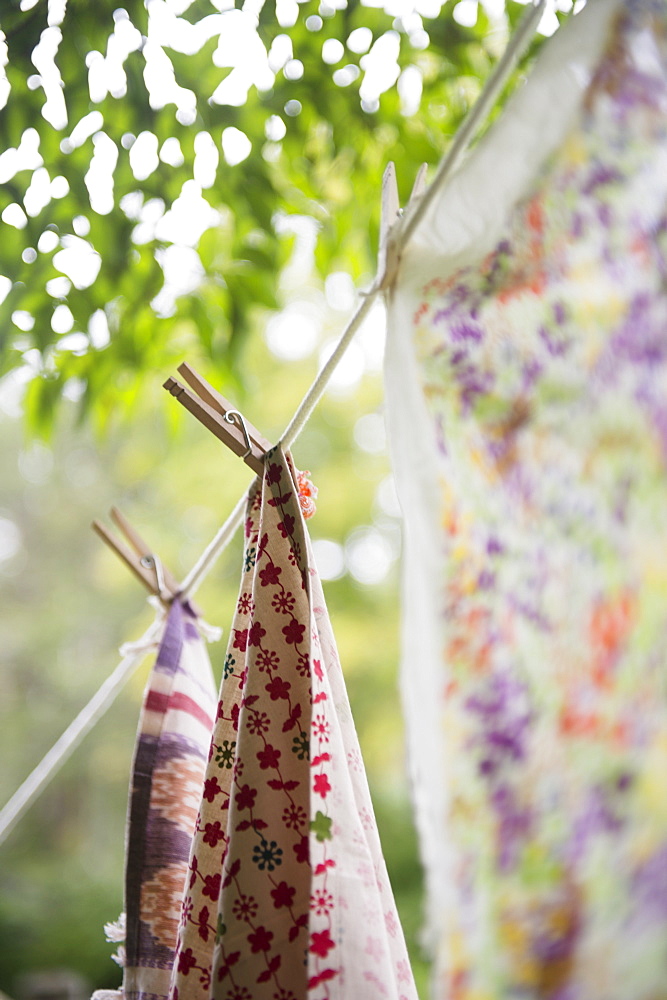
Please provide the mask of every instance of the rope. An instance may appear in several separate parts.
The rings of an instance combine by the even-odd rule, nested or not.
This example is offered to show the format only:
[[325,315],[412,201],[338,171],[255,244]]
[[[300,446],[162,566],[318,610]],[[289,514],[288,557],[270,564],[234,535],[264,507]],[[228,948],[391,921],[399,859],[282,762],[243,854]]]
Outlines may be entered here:
[[[459,165],[478,129],[482,125],[536,31],[547,1],[536,0],[524,14],[516,31],[484,87],[480,96],[454,138],[451,148],[439,167],[431,185],[396,224],[396,249],[400,252],[408,243],[439,190]],[[362,299],[340,338],[334,350],[312,384],[278,442],[288,449],[293,444],[305,426],[350,342],[365,319],[382,288],[382,284],[376,280]],[[226,547],[242,522],[245,503],[245,493],[182,583],[181,593],[189,597],[194,593]]]
[[123,659],[69,726],[0,811],[0,844],[4,841],[41,792],[60,769],[96,723],[107,711],[129,678],[135,671],[149,650],[158,644],[163,628],[165,616],[161,607],[154,621],[141,639],[121,648]]
[[397,237],[400,248],[405,247],[423,219],[435,197],[446,181],[456,170],[476,133],[486,120],[518,62],[534,36],[548,0],[535,0],[523,15],[516,30],[486,83],[481,94],[456,134],[448,152],[441,162],[430,186],[413,205],[407,207],[404,215],[397,225]]
[[[308,391],[280,438],[279,443],[286,448],[290,447],[304,428],[317,403],[323,394],[332,374],[353,337],[366,317],[377,294],[376,290],[363,298],[343,332],[335,348]],[[180,592],[185,596],[191,596],[197,589],[233,536],[242,521],[246,499],[245,493],[237,503],[234,509],[183,581]]]
[[333,373],[349,344],[368,314],[378,292],[375,291],[366,295],[361,301],[339,340],[334,350],[308,391],[282,435],[279,442],[285,448],[289,448],[294,442],[303,429],[324,392]]
[[188,597],[193,594],[213,566],[219,556],[231,540],[237,529],[242,522],[246,503],[246,495],[244,492],[231,513],[181,584],[180,592],[183,597]]
[[[149,630],[122,661],[0,812],[0,844],[5,839],[40,793],[114,701],[120,690],[141,662],[148,648],[156,644],[163,620],[158,616]],[[407,245],[439,190],[459,165],[477,131],[481,127],[536,30],[547,0],[536,0],[527,11],[473,108],[461,127],[427,191],[410,206],[401,220],[395,224],[394,248],[399,252]],[[334,350],[312,384],[280,438],[279,443],[289,449],[304,428],[350,342],[365,319],[382,288],[376,281],[362,299],[343,332]],[[180,592],[183,597],[193,594],[216,562],[242,522],[246,499],[244,494],[184,580]]]

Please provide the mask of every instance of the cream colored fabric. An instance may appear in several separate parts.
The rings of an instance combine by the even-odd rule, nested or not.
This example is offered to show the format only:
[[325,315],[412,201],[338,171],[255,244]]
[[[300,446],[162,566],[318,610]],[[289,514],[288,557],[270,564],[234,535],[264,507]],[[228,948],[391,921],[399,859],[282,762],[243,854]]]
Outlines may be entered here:
[[319,579],[314,567],[291,466],[278,447],[267,457],[265,474],[250,493],[245,528],[244,572],[226,659],[217,716],[192,855],[172,987],[174,1000],[337,1000],[375,996],[395,1000],[416,1000],[415,988],[382,855],[362,763]]

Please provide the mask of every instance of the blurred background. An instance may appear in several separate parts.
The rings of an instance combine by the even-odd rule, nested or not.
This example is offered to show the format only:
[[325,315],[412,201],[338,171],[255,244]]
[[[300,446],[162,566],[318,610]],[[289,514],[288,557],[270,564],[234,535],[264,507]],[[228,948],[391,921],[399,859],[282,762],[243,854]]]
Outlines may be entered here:
[[[121,8],[105,0],[10,0],[0,11],[0,488],[0,805],[6,801],[117,664],[119,644],[139,637],[153,618],[140,587],[88,528],[115,503],[179,578],[188,571],[251,480],[247,469],[160,388],[185,359],[239,406],[266,437],[276,441],[354,309],[357,291],[373,280],[382,171],[394,159],[404,204],[420,162],[437,163],[524,10],[524,4],[497,0],[373,0],[267,0],[235,9],[223,0],[134,0]],[[407,786],[398,693],[400,517],[386,453],[381,375],[385,317],[379,304],[353,342],[294,452],[296,466],[310,471],[319,492],[317,515],[309,523],[369,777],[385,854],[422,996],[426,996],[428,963],[420,948],[421,874]],[[147,661],[0,849],[0,990],[15,998],[78,997],[121,982],[102,929],[122,909],[123,843],[129,769]],[[211,624],[230,626],[240,573],[241,539],[234,539],[196,597]],[[559,0],[548,5],[537,39],[512,81],[517,85],[537,47],[581,3]],[[209,649],[219,679],[227,636]]]

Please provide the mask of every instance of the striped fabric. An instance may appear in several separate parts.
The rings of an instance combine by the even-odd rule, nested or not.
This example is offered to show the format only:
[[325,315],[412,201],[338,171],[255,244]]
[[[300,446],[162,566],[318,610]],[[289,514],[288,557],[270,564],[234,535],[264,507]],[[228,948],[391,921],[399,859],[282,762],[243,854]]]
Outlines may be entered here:
[[123,988],[127,1000],[160,1000],[167,995],[174,955],[183,891],[215,713],[216,694],[206,646],[197,629],[195,616],[187,603],[176,600],[171,606],[162,642],[147,684],[139,726],[132,776],[128,823],[125,892],[127,920],[126,957]]

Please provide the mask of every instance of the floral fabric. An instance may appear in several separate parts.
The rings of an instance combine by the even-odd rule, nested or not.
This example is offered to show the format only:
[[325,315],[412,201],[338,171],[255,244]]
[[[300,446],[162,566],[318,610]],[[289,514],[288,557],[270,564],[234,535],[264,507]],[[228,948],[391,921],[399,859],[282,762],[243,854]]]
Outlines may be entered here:
[[[417,800],[430,878],[430,910],[439,961],[435,995],[448,1000],[657,1000],[667,998],[667,449],[667,5],[646,0],[611,5],[592,2],[548,48],[537,71],[541,91],[527,94],[473,156],[469,170],[494,162],[498,187],[492,194],[456,178],[431,217],[433,228],[408,255],[390,306],[389,402],[393,412],[396,464],[412,554],[407,594],[428,591],[410,624],[404,688],[416,762]],[[521,133],[520,107],[541,108],[544,121],[561,116],[552,80],[574,66],[559,142],[514,197],[505,196],[504,166],[515,156],[530,164],[539,143],[539,116]],[[581,55],[588,39],[605,47],[596,64]],[[410,694],[426,677],[431,701]],[[469,239],[457,219],[462,203],[469,214]],[[452,211],[453,236],[434,223]],[[431,644],[416,655],[421,622]],[[523,137],[512,149],[509,135]]]
[[123,991],[127,1000],[162,1000],[168,993],[190,851],[216,708],[216,693],[206,646],[197,629],[196,619],[189,605],[177,599],[172,603],[160,647],[145,690],[132,773],[128,823],[125,883],[126,935]]
[[172,986],[173,1000],[319,1000],[370,996],[414,1000],[416,993],[381,852],[361,759],[318,576],[313,566],[293,469],[278,447],[267,456],[266,471],[250,492],[245,527],[244,573],[229,645],[191,860]]

